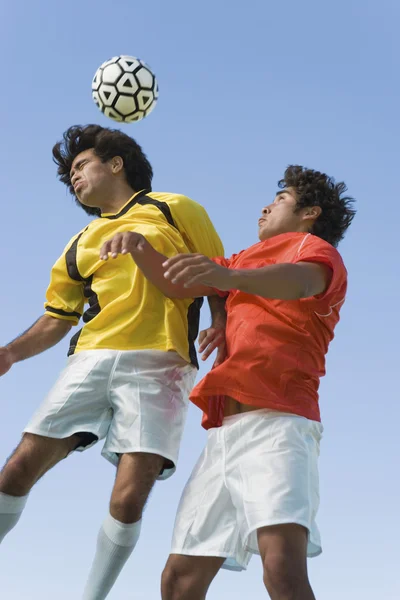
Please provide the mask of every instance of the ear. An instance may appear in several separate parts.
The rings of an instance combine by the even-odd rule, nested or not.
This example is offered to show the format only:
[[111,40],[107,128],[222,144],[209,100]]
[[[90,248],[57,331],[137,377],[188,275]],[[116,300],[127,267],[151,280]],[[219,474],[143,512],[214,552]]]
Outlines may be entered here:
[[303,214],[304,219],[308,219],[307,220],[311,219],[314,221],[321,215],[322,211],[321,207],[319,206],[311,206],[305,208]]
[[112,173],[115,175],[120,173],[123,171],[124,165],[123,159],[119,156],[116,156],[111,159],[111,163]]

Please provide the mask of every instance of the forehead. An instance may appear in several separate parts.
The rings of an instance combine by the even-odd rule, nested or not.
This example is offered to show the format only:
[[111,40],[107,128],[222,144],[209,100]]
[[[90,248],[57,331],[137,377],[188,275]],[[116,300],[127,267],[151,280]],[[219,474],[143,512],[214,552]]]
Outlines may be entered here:
[[295,189],[291,187],[288,187],[278,191],[275,196],[276,197],[284,195],[286,199],[290,202],[296,202],[296,194]]
[[88,149],[78,154],[74,159],[71,166],[71,170],[80,162],[85,159],[92,158],[96,156],[93,149]]

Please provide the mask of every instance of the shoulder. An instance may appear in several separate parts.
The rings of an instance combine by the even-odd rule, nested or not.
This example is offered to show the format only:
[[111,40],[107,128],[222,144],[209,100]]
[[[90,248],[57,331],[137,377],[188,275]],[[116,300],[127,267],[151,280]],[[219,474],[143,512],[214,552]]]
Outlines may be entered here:
[[317,259],[320,258],[321,262],[325,262],[329,264],[333,267],[338,267],[345,270],[345,266],[341,255],[337,249],[324,240],[311,234],[306,234],[304,238],[298,246],[297,251],[297,259],[305,259],[308,257]]
[[77,246],[77,245],[79,241],[82,236],[97,219],[93,221],[87,225],[81,230],[72,237],[66,245],[63,251],[63,254],[66,254],[72,247]]
[[343,259],[337,249],[324,240],[310,233],[302,233],[294,232],[292,233],[285,233],[269,239],[262,243],[265,250],[274,254],[282,261],[297,262],[307,260],[311,260],[320,258],[344,267]]
[[190,210],[190,209],[195,210],[204,210],[202,205],[185,195],[176,193],[158,192],[151,192],[146,195],[157,201],[166,203],[172,208],[178,208]]

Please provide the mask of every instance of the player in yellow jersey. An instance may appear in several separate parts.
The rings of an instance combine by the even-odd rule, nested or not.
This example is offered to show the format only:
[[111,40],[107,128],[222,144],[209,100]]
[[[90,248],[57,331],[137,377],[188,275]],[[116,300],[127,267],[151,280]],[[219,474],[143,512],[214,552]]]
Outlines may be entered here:
[[[168,299],[143,275],[130,255],[122,255],[111,261],[103,261],[99,253],[105,242],[118,233],[133,231],[143,234],[160,253],[170,257],[179,253],[200,253],[210,257],[224,254],[222,244],[205,210],[184,195],[151,192],[152,168],[138,143],[122,132],[91,125],[72,127],[65,132],[63,141],[54,146],[53,154],[61,181],[66,184],[81,207],[96,218],[69,242],[53,268],[46,297],[45,314],[27,331],[0,350],[0,375],[6,373],[13,364],[42,352],[59,342],[82,317],[84,325],[71,339],[67,365],[51,391],[24,431],[23,439],[0,473],[0,542],[18,521],[32,487],[44,473],[75,450],[81,451],[104,438],[102,454],[118,468],[110,504],[110,510],[99,532],[96,554],[83,596],[84,600],[100,600],[106,597],[138,540],[143,508],[156,479],[167,479],[175,469],[189,397],[198,367],[194,343],[197,336],[202,298]],[[214,328],[223,327],[224,312],[219,300],[210,303]]]

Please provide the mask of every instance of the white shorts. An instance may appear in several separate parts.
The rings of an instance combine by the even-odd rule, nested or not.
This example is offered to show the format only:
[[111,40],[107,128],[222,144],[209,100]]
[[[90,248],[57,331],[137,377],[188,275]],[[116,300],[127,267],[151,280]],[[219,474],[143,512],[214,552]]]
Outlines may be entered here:
[[189,364],[176,353],[150,350],[136,351],[93,350],[80,352],[68,358],[67,365],[45,400],[23,431],[53,438],[65,438],[80,432],[82,441],[76,449],[82,451],[105,437],[102,455],[116,466],[122,453],[137,452],[155,453],[164,457],[169,461],[159,478],[166,479],[175,471],[188,405],[188,396],[193,386],[197,372],[196,368]]
[[318,467],[319,445],[322,434],[322,424],[295,415],[263,409],[225,418],[222,427],[208,430],[208,441],[183,492],[176,518],[171,553],[184,555],[225,557],[224,569],[241,570],[247,567],[252,554],[258,554],[257,531],[260,527],[289,523],[303,525],[309,531],[308,556],[315,556],[321,553],[320,535],[315,520],[319,504],[319,488]]

